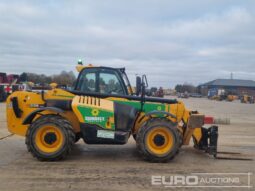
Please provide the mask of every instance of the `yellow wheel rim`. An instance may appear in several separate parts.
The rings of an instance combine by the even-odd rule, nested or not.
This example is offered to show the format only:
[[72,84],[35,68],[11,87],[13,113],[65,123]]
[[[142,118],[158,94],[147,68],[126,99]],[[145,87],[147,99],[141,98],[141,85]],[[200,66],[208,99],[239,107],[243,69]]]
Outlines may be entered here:
[[45,125],[47,126],[43,126],[38,129],[35,135],[35,143],[37,148],[41,151],[45,153],[53,153],[59,150],[62,146],[65,140],[62,132],[58,127],[51,125]]
[[164,155],[170,152],[172,149],[174,145],[174,137],[171,131],[166,128],[162,127],[156,127],[148,132],[146,136],[146,144],[149,151],[150,152],[153,154],[160,155]]

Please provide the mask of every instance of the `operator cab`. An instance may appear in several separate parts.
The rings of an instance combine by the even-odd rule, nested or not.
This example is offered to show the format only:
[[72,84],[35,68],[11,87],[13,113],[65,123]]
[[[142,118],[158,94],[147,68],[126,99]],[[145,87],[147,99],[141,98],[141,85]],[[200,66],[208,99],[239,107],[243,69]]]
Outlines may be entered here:
[[172,100],[160,98],[145,97],[145,90],[148,86],[146,75],[138,76],[136,78],[136,83],[135,92],[133,91],[127,76],[125,72],[125,68],[98,67],[94,66],[90,64],[87,66],[83,66],[80,60],[76,68],[79,73],[79,75],[75,85],[74,89],[70,91],[72,93],[76,95],[83,95],[96,97],[101,98],[114,97],[118,98],[122,98],[135,101],[141,101],[141,110],[145,101],[152,102],[156,102],[173,104],[177,103],[177,100]]
[[75,90],[80,91],[86,93],[96,93],[105,94],[124,95],[129,95],[128,88],[127,89],[128,84],[125,84],[124,80],[123,79],[123,73],[118,69],[103,67],[93,67],[89,68],[85,68],[80,72],[75,88]]
[[122,96],[133,95],[132,89],[124,68],[99,67],[95,67],[91,65],[86,66],[82,66],[82,62],[80,61],[77,63],[79,64],[77,69],[79,72],[79,74],[74,90],[77,91],[85,93],[97,94],[118,95]]

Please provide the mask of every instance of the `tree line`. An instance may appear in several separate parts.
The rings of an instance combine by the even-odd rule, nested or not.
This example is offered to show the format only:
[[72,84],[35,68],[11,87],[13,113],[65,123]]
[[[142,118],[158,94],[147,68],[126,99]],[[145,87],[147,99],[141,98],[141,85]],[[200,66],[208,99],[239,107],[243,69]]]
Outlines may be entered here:
[[76,79],[76,78],[73,72],[72,71],[68,72],[67,71],[63,71],[59,74],[56,74],[47,76],[47,75],[44,74],[28,73],[23,72],[20,76],[19,80],[23,82],[32,82],[35,84],[40,84],[38,85],[45,84],[56,83],[59,85],[63,85],[72,86]]
[[190,93],[199,93],[199,88],[194,86],[194,85],[186,83],[182,84],[177,84],[175,87],[176,92],[183,93],[187,92]]

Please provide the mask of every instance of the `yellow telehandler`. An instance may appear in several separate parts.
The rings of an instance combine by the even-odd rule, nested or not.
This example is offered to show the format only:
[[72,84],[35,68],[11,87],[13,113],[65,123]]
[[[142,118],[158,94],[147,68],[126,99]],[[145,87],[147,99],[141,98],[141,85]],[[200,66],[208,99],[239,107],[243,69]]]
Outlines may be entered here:
[[50,90],[38,92],[26,91],[17,91],[10,95],[7,100],[7,121],[9,132],[19,135],[24,136],[28,151],[36,158],[43,161],[55,161],[65,158],[70,152],[74,143],[81,138],[88,144],[125,144],[132,135],[136,141],[137,148],[143,158],[149,161],[156,162],[167,162],[174,158],[182,145],[188,145],[193,138],[195,148],[205,151],[211,155],[216,156],[217,152],[218,126],[212,126],[208,128],[204,128],[204,115],[194,111],[187,110],[182,102],[177,100],[148,97],[145,96],[145,88],[148,87],[147,79],[145,75],[136,77],[136,92],[133,92],[124,68],[97,67],[92,65],[84,66],[79,62],[76,68],[79,74],[75,87],[71,90],[59,89],[55,86]]

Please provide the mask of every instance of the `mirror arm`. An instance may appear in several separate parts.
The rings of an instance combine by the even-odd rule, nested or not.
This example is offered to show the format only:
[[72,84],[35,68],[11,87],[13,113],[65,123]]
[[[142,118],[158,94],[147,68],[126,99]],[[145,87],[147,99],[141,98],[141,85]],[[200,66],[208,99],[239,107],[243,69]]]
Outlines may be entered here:
[[143,110],[144,106],[143,108],[145,101],[145,89],[146,85],[145,87],[144,77],[142,78],[142,82],[141,87],[142,85],[141,90],[141,111],[143,111]]

